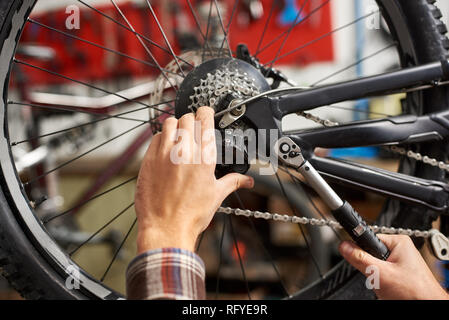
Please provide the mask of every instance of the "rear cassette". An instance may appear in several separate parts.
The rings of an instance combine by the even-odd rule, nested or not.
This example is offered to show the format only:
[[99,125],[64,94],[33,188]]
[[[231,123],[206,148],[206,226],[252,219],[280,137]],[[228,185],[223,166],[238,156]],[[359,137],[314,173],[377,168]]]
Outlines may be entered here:
[[[238,59],[224,58],[219,58],[205,62],[190,72],[181,85],[176,98],[176,117],[179,118],[186,113],[195,112],[200,106],[210,106],[217,112],[224,110],[235,100],[242,101],[271,89],[265,78],[258,70],[248,63]],[[241,118],[225,128],[219,125],[219,119],[216,119],[216,128],[221,128],[217,140],[218,157],[217,162],[216,176],[220,177],[231,172],[245,173],[250,169],[245,140],[240,134],[251,127]]]

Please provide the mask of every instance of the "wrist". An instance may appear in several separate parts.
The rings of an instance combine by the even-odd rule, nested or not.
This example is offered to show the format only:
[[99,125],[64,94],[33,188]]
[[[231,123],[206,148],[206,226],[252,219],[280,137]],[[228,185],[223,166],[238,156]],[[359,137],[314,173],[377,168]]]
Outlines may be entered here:
[[162,230],[155,228],[146,228],[138,231],[137,240],[137,253],[140,254],[147,251],[152,250],[163,248],[178,248],[187,250],[193,252],[195,251],[195,245],[197,236],[193,236],[182,232],[176,231],[170,232],[172,231],[166,229]]

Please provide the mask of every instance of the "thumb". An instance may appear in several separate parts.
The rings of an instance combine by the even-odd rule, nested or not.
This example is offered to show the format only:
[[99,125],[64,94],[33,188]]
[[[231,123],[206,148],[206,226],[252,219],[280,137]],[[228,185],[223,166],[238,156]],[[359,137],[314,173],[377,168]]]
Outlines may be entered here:
[[372,265],[379,266],[384,262],[376,258],[371,255],[362,249],[352,242],[348,241],[345,241],[340,244],[339,249],[340,253],[344,258],[346,260],[354,267],[362,273],[367,276],[368,276],[367,272],[367,268]]
[[226,197],[233,192],[241,188],[251,189],[254,185],[254,179],[251,177],[244,175],[236,173],[230,173],[232,174],[228,174],[220,179],[218,181],[225,196]]

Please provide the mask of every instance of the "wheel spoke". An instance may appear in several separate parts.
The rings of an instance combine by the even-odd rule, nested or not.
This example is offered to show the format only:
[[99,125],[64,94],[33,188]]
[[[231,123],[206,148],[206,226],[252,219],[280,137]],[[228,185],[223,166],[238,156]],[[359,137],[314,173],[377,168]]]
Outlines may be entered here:
[[[123,28],[127,30],[137,36],[143,39],[147,42],[156,47],[160,49],[168,54],[170,54],[170,52],[165,48],[150,39],[139,33],[127,26],[108,15],[94,7],[86,3],[82,0],[76,0],[80,3],[99,14],[105,18],[113,22]],[[178,56],[178,60],[179,59],[188,65],[193,67],[189,62],[185,60]]]
[[[310,245],[302,225],[298,223],[298,226],[303,237],[310,256],[315,267],[321,279],[322,277],[323,279],[323,275],[320,268],[316,258],[315,257],[313,253]],[[282,192],[284,196],[287,201],[292,212],[295,216],[299,216],[296,210],[286,192],[283,185],[278,173],[276,171],[275,175]]]
[[66,210],[62,212],[47,218],[42,221],[45,224],[55,219],[63,216],[73,211],[74,210],[79,208],[94,200],[115,190],[133,181],[137,180],[137,176],[135,176],[131,178],[124,181],[119,184],[104,191],[92,197],[77,204],[69,209]]
[[[56,106],[58,107],[50,106],[46,106],[37,104],[21,102],[10,101],[6,104],[11,105],[25,106],[29,107],[49,110],[56,111],[63,111],[80,113],[87,114],[93,116],[101,116],[101,114],[95,112],[91,112],[82,110],[78,110],[74,109],[77,107],[68,107]],[[122,120],[137,122],[143,123],[148,122],[145,120],[118,116],[112,117],[110,118],[114,118]],[[148,107],[144,107],[145,110]]]
[[125,213],[129,209],[134,206],[134,202],[133,202],[127,206],[123,209],[98,230],[94,232],[91,236],[80,244],[68,254],[71,256],[81,248],[89,242],[102,231],[109,226],[113,222]]
[[[148,47],[143,41],[141,37],[141,36],[136,33],[135,34],[139,42],[143,47],[147,53],[151,58],[163,76],[174,90],[177,92],[178,90],[175,85],[171,82],[169,78],[157,61],[151,51]],[[116,3],[115,0],[110,0],[119,14],[129,27],[129,28],[135,32],[135,30],[133,26],[129,21]]]
[[[66,128],[33,136],[29,133],[26,139],[10,143],[11,147],[79,129],[88,126],[113,118],[123,120],[139,122],[139,124],[101,143],[65,162],[58,164],[53,169],[44,172],[43,166],[32,175],[22,186],[27,186],[66,166],[111,142],[147,124],[156,123],[161,126],[162,114],[173,115],[173,109],[160,109],[156,106],[172,104],[175,100],[166,101],[150,105],[143,102],[145,98],[143,94],[132,99],[126,97],[127,93],[123,95],[109,91],[90,83],[74,79],[70,77],[18,59],[13,58],[13,63],[23,65],[98,91],[113,95],[122,99],[116,104],[135,103],[144,107],[115,114],[102,114],[98,111],[90,111],[101,109],[82,105],[76,107],[68,105],[64,107],[64,102],[59,102],[61,106],[49,105],[43,100],[43,105],[21,102],[8,101],[7,105],[25,106],[60,111],[65,115],[65,111],[84,113],[92,116],[87,118],[85,122]],[[135,22],[131,23],[126,16],[117,3],[121,3],[116,0],[110,0],[118,14],[114,13],[112,17],[95,8],[81,0],[76,0],[79,2],[132,33],[151,59],[143,60],[69,33],[55,28],[38,21],[28,18],[26,22],[60,34],[152,68],[156,68],[169,84],[174,91],[178,92],[178,83],[180,78],[185,78],[186,74],[183,68],[188,70],[187,66],[195,67],[190,63],[185,61],[183,57],[176,54],[172,45],[169,40],[170,34],[165,31],[150,0],[144,0],[164,40],[165,44],[160,45],[135,30],[134,26],[138,26]],[[226,16],[223,16],[219,5],[222,3],[216,0],[211,0],[207,20],[207,27],[205,35],[200,24],[205,22],[199,19],[190,0],[187,0],[188,5],[204,43],[202,45],[202,56],[204,61],[206,50],[210,50],[212,56],[226,56],[225,44],[232,59],[233,54],[230,42],[230,30],[233,19],[238,9],[239,0],[234,1],[229,21],[226,21],[229,11],[225,9]],[[330,2],[330,0],[323,0],[316,8],[312,8],[307,15],[301,19],[303,11],[309,0],[301,0],[303,1],[294,21],[289,25],[287,29],[264,46],[264,39],[275,11],[276,1],[272,1],[270,10],[255,52],[256,57],[280,40],[280,45],[273,59],[267,62],[262,66],[270,68],[278,61],[305,48],[314,44],[323,39],[379,12],[380,11],[371,12],[314,39],[286,53],[282,53],[294,28],[300,25]],[[235,249],[242,275],[242,279],[246,287],[249,299],[251,300],[250,284],[245,267],[246,261],[239,247],[238,230],[234,229],[233,222],[236,218],[231,215],[222,215],[223,223],[219,245],[219,262],[217,271],[215,299],[218,299],[220,283],[220,273],[223,262],[223,249],[226,231],[232,237],[231,244]],[[109,189],[97,194],[101,187],[94,189],[91,193],[81,197],[82,201],[71,208],[51,216],[45,217],[41,220],[45,224],[55,219],[66,215],[94,200],[115,190],[137,179],[135,176]],[[91,241],[134,206],[134,201],[113,216],[98,229],[84,237],[82,242],[71,246],[70,257]],[[278,278],[280,285],[287,296],[289,294],[275,261],[267,248],[271,249],[269,243],[262,237],[254,222],[250,218],[249,223],[258,240],[260,247],[270,262]],[[342,68],[318,80],[310,86],[312,88],[388,50],[399,45],[396,43],[391,43],[385,47],[366,56],[353,63]],[[280,170],[286,172],[297,189],[305,194],[318,215],[325,219],[325,215],[316,204],[313,197],[308,193],[309,189],[305,189],[306,184],[296,176],[286,167],[280,166]],[[137,217],[123,232],[127,231],[120,240],[120,244],[114,252],[102,276],[100,281],[104,282],[110,270],[134,228],[137,222]],[[319,275],[323,279],[320,263],[314,255],[316,251],[314,245],[309,242],[315,235],[309,234],[302,224],[298,225],[311,259]],[[283,195],[295,216],[300,216],[301,212],[293,204],[289,197],[293,197],[276,171],[276,178]],[[148,120],[132,118],[126,115],[148,109],[153,109],[162,113]],[[151,46],[159,48],[169,55],[173,59],[169,65],[164,68],[157,61],[155,53],[157,49]],[[334,105],[322,105],[324,107],[388,117],[393,116],[387,114]],[[195,252],[199,251],[205,235],[205,231],[199,236]],[[241,208],[245,210],[245,206],[237,191],[233,193]],[[336,236],[341,240],[341,236],[335,228],[331,227]],[[218,29],[218,22],[224,35],[223,39],[216,33],[222,34]],[[166,68],[175,67],[174,62],[178,68],[173,71]],[[149,137],[152,131],[147,130]],[[163,87],[170,89],[165,83]],[[215,48],[221,41],[221,46]],[[92,102],[92,106],[99,105]],[[213,12],[215,6],[217,13]],[[207,10],[206,4],[203,11]],[[301,238],[299,243],[303,243]]]
[[322,78],[311,85],[311,87],[314,87],[319,84],[323,82],[352,68],[367,60],[372,58],[389,49],[398,45],[396,43],[392,43],[377,51],[360,59],[357,61],[345,67],[340,69],[333,73],[323,78]]
[[[225,37],[222,42],[220,46],[219,53],[220,54],[223,48],[225,42],[228,38],[229,33],[232,22],[235,15],[236,10],[239,2],[239,0],[235,0],[234,3],[232,10],[230,19],[226,28]],[[232,50],[230,50],[230,54],[232,58]],[[229,46],[229,42],[228,45],[229,49],[230,48]]]
[[269,14],[266,20],[262,34],[258,43],[258,45],[256,49],[256,53],[259,52],[260,49],[262,44],[271,19],[273,14],[276,2],[277,1],[272,1],[270,9]]
[[[351,26],[362,20],[363,20],[371,16],[379,13],[379,11],[375,11],[370,13],[356,19],[352,21],[325,34],[315,39],[310,41],[305,44],[277,57],[277,58],[270,61],[264,64],[264,66],[275,63],[275,62],[301,50],[335,33]],[[305,20],[304,19],[299,22],[300,23]]]
[[211,51],[209,44],[208,45],[208,40],[204,33],[202,31],[201,25],[199,21],[198,17],[192,5],[190,0],[187,0],[188,5],[191,13],[194,19],[198,30],[203,39],[205,46],[206,44]]
[[251,300],[251,296],[250,292],[248,279],[247,279],[244,266],[239,247],[238,248],[238,243],[235,231],[233,225],[232,220],[232,216],[228,216],[229,223],[231,234],[233,239],[234,247],[236,250],[238,257],[239,263],[241,270],[243,279],[246,287],[249,300]]
[[[265,246],[257,229],[252,219],[248,220],[253,231],[257,238],[260,245],[260,246],[264,252],[264,253],[269,260],[278,278],[280,284],[286,296],[290,296],[278,269],[275,262],[273,258],[266,247]],[[242,200],[237,191],[233,194],[239,203],[240,207],[244,210],[246,209]]]
[[[204,61],[205,55],[205,48],[207,43],[208,45],[209,33],[210,26],[211,20],[213,4],[213,2],[214,1],[210,0],[209,12],[208,15],[206,33],[205,35],[206,41],[203,46],[202,51],[203,52],[202,56],[202,60]],[[211,55],[212,53],[212,47],[211,49]]]
[[[299,19],[300,19],[302,13],[305,6],[308,2],[310,0],[304,0],[301,7],[296,16],[294,22],[293,21],[287,32],[273,60],[271,61],[276,61],[282,50],[285,45],[285,44],[288,39],[298,20]],[[267,75],[268,73],[270,68],[273,66],[274,62],[272,62],[269,67],[267,71]]]
[[85,82],[71,78],[69,77],[56,72],[31,64],[21,60],[15,59],[14,58],[14,62],[20,64],[36,69],[40,71],[48,73],[57,77],[65,79],[82,85],[108,94],[116,96],[128,102],[139,104],[149,108],[152,108],[158,111],[162,112],[167,113],[167,111],[161,110],[154,108],[147,104],[136,100],[130,99],[122,95],[118,94]]
[[[140,122],[149,122],[145,120],[136,119],[132,118],[126,118],[120,117],[127,114],[134,113],[139,111],[149,109],[147,107],[140,108],[128,111],[113,115],[109,115],[99,119],[94,120],[78,125],[44,134],[23,140],[10,143],[11,146],[16,146],[20,144],[40,139],[57,134],[66,132],[101,122],[107,120],[114,118],[126,120],[130,120]],[[53,110],[55,108],[26,103],[13,102],[9,102],[6,104],[16,105],[20,105],[33,107],[44,108]],[[151,106],[167,104],[175,101],[173,100],[162,102]],[[87,113],[94,116],[102,116],[96,113],[86,112],[82,113]],[[151,120],[153,121],[160,117],[159,116]],[[71,109],[67,111],[72,111]]]
[[216,285],[215,299],[217,300],[218,298],[219,290],[220,276],[220,272],[223,260],[223,248],[224,238],[226,227],[226,223],[227,219],[226,216],[222,215],[223,225],[220,239],[219,246],[219,261],[216,274],[217,274]]
[[146,123],[142,123],[125,131],[102,143],[77,156],[61,164],[50,170],[45,172],[34,178],[24,183],[23,182],[24,186],[26,186],[39,180],[53,172],[54,172],[66,166],[79,159],[111,142],[143,126]]
[[[295,24],[294,27],[294,28],[306,21],[322,8],[330,2],[330,0],[326,0],[320,5],[314,9],[300,21]],[[271,46],[284,36],[288,31],[289,30],[286,30],[276,37],[266,45],[255,53],[255,57],[256,57],[261,53]]]
[[177,57],[174,52],[172,47],[157,17],[149,0],[146,0],[146,2],[154,19],[155,20],[162,35],[166,44],[170,51],[177,65],[183,76],[184,78],[185,76],[185,74],[181,66]]
[[[229,51],[229,56],[232,57],[232,51],[230,47],[228,36],[227,32],[224,25],[221,13],[221,11],[217,2],[217,0],[212,0],[214,1],[217,12],[218,18],[219,16],[219,20],[224,36],[224,40],[226,41],[227,47]],[[221,53],[221,49],[220,47],[219,54]]]
[[111,260],[100,281],[103,282],[107,275],[109,271],[116,259],[123,246],[131,233],[137,221],[137,218],[135,218],[127,233],[120,244],[113,257]]
[[[85,39],[79,37],[63,31],[52,27],[45,24],[41,22],[28,18],[27,20],[28,22],[49,30],[63,35],[70,38],[83,42],[101,49],[115,54],[137,62],[144,64],[152,68],[157,68],[157,65],[131,56],[122,52],[112,49],[106,47]],[[165,72],[178,76],[183,76],[167,69],[161,69]]]

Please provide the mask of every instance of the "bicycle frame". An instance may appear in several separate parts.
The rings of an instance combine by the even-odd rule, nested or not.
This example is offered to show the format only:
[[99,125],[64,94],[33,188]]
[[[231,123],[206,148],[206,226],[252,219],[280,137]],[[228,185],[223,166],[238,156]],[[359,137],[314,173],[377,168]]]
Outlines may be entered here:
[[395,93],[395,91],[401,91],[405,88],[409,88],[426,84],[432,84],[437,85],[441,81],[449,80],[449,60],[442,60],[442,61],[373,76],[314,88],[298,92],[277,97],[277,107],[275,116],[282,117],[288,114],[309,110],[314,108],[338,103],[343,101],[354,100],[377,95],[382,95]]
[[[299,145],[312,164],[323,177],[330,181],[373,192],[386,196],[424,206],[443,214],[448,214],[449,198],[449,186],[445,183],[417,178],[351,162],[318,157],[312,154],[315,148],[337,148],[391,145],[443,141],[449,138],[449,111],[420,116],[398,116],[379,120],[363,121],[330,128],[299,131],[284,132],[282,135],[289,137]],[[328,105],[348,100],[352,100],[408,89],[427,84],[431,87],[449,78],[449,62],[445,60],[425,65],[346,82],[303,90],[295,93],[262,98],[248,103],[245,117],[258,128],[281,130],[280,121],[285,115]]]
[[[338,148],[404,144],[432,141],[442,141],[449,138],[449,111],[416,117],[411,115],[391,117],[384,119],[364,121],[323,129],[284,132],[283,134],[292,138],[309,156],[309,161],[323,177],[331,182],[344,184],[356,188],[377,193],[389,197],[423,206],[440,213],[448,213],[449,205],[449,186],[441,182],[421,179],[368,166],[345,161],[314,156],[312,151],[316,148]],[[279,130],[282,116],[344,101],[382,94],[387,90],[392,92],[430,83],[436,85],[440,81],[449,79],[449,61],[443,61],[365,78],[310,89],[288,94],[266,97],[247,104],[246,118],[260,128]],[[76,208],[97,191],[132,157],[148,137],[149,129],[133,142],[127,150],[116,160],[112,161],[108,167],[76,202]],[[107,107],[116,106],[117,101]],[[41,103],[38,96],[33,97]],[[139,91],[138,96],[143,96]]]

